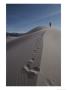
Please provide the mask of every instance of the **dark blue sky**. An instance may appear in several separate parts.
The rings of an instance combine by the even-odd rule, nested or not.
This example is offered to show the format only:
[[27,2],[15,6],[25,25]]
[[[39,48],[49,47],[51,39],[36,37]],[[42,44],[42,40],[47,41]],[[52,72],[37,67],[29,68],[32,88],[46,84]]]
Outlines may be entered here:
[[6,27],[7,27],[6,31],[13,32],[23,32],[21,33],[26,32],[33,28],[37,26],[48,26],[49,21],[52,21],[53,25],[59,29],[61,28],[61,5],[59,4],[7,4],[6,7],[6,24],[7,22]]

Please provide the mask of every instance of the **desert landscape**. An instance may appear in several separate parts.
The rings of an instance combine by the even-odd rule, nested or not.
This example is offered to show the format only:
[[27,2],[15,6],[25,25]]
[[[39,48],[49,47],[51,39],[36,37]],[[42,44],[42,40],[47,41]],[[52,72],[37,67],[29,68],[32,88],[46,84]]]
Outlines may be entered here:
[[6,4],[6,86],[61,86],[61,4]]
[[[9,86],[37,86],[35,85],[40,86],[44,86],[42,85],[49,86],[47,85],[52,86],[56,86],[61,85],[61,57],[60,59],[61,55],[60,44],[61,32],[56,30],[55,28],[42,28],[37,31],[31,32],[27,34],[21,36],[16,39],[15,37],[14,40],[9,39],[11,40],[6,39],[7,43],[7,60],[6,65],[7,63],[6,71],[7,69],[6,74],[7,74],[6,81],[6,85]],[[34,31],[36,29],[35,27]]]

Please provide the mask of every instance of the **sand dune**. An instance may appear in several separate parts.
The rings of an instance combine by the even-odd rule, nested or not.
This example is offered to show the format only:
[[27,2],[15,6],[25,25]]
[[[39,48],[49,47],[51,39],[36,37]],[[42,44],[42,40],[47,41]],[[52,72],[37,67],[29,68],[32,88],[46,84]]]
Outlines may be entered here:
[[[11,86],[28,86],[45,85],[60,85],[60,69],[61,71],[60,66],[60,40],[61,42],[60,37],[60,32],[59,34],[56,30],[52,29],[51,30],[43,28],[43,29],[40,30],[35,32],[29,33],[14,40],[12,40],[8,42],[7,43],[7,52],[6,69],[6,85]],[[55,81],[53,84],[52,80],[56,80],[56,84]]]
[[7,85],[36,85],[37,76],[33,77],[32,79],[28,79],[28,77],[27,73],[25,73],[23,69],[24,65],[28,64],[31,59],[35,61],[34,62],[31,66],[31,68],[35,67],[40,65],[40,59],[41,61],[40,57],[41,59],[42,44],[42,38],[43,34],[45,31],[46,30],[43,30],[39,31],[32,33],[26,35],[14,40],[7,43],[7,71],[6,69],[7,73],[7,80],[6,78],[7,82]]
[[44,34],[43,39],[43,48],[41,60],[40,71],[40,73],[38,77],[37,84],[37,85],[41,86],[39,85],[45,86],[43,85],[48,86],[60,86],[61,84],[61,32],[54,29],[50,29],[52,30],[46,32],[46,34]]

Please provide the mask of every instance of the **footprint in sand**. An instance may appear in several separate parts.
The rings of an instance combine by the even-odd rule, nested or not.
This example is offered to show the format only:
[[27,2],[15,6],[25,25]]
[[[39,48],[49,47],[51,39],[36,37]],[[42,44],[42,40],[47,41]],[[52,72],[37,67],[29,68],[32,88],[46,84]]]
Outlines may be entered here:
[[27,64],[28,65],[24,65],[23,69],[27,75],[29,79],[30,78],[33,78],[38,75],[38,73],[40,70],[40,68],[38,67],[29,68],[31,67]]
[[34,58],[28,61],[29,63],[33,63],[34,62]]
[[36,58],[32,58],[33,62],[35,59]]
[[33,50],[34,52],[32,53],[40,53],[39,50],[35,49],[37,50]]

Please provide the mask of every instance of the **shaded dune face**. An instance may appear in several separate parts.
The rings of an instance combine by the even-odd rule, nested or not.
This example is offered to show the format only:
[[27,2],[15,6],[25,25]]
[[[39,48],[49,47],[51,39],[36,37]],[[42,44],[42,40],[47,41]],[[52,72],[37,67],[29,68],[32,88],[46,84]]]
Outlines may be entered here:
[[44,29],[31,33],[28,33],[22,36],[21,37],[14,40],[9,41],[7,44],[7,58],[6,65],[7,63],[6,72],[6,81],[7,79],[6,85],[9,86],[17,86],[15,85],[20,86],[32,86],[36,85],[37,78],[40,70],[40,62],[41,58],[42,46],[42,37],[46,30],[42,30]]

